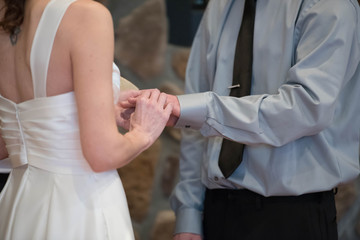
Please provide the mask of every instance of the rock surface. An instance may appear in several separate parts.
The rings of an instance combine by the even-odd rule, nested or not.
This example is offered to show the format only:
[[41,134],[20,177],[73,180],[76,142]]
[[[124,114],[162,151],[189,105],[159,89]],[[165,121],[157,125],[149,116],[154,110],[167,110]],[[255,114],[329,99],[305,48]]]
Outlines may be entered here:
[[127,67],[142,79],[150,79],[160,74],[163,70],[165,58],[165,53],[167,45],[167,25],[165,8],[165,4],[163,0],[147,0],[144,4],[137,8],[127,16],[119,20],[118,26],[116,32],[115,57],[122,65]]

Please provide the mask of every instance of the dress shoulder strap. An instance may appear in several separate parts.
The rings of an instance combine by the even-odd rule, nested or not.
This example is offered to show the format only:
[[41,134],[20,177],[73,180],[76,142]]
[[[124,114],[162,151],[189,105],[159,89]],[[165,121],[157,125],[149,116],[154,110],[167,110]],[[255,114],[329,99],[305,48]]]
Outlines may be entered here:
[[30,64],[34,89],[34,98],[46,97],[46,83],[50,58],[55,37],[56,34],[61,21],[67,9],[75,0],[50,0],[50,1],[45,8],[42,15],[35,33],[32,46],[30,58]]

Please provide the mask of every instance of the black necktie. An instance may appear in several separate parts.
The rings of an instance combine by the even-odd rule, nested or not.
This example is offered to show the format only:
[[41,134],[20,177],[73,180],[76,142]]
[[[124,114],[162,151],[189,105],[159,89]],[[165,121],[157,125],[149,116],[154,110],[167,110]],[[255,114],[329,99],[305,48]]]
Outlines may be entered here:
[[[250,94],[251,81],[252,75],[252,58],[255,12],[256,5],[255,0],[246,0],[245,4],[243,17],[237,41],[234,60],[233,81],[233,85],[231,89],[230,96],[239,97],[245,96]],[[244,145],[224,138],[222,145],[219,158],[219,166],[225,178],[228,178],[235,170],[241,162],[244,148]]]

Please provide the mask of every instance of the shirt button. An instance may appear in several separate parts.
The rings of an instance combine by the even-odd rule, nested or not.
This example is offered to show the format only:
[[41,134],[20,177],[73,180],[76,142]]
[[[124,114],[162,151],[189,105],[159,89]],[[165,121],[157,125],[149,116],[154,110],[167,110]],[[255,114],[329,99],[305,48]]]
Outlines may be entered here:
[[220,179],[218,177],[214,177],[214,180],[217,181]]

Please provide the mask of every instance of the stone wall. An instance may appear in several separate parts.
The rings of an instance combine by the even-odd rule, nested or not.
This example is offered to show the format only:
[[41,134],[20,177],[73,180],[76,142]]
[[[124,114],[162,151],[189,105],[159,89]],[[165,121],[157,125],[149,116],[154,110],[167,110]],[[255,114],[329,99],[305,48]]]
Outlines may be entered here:
[[[116,35],[115,60],[119,66],[123,76],[131,81],[140,88],[158,88],[168,93],[181,94],[184,86],[185,70],[190,48],[177,46],[168,43],[169,24],[166,15],[165,0],[102,0],[113,14]],[[179,131],[171,128],[167,128],[157,142],[129,165],[118,170],[124,185],[128,200],[129,207],[137,240],[171,240],[174,226],[175,217],[170,208],[168,198],[177,180],[179,161],[179,142],[181,137]],[[360,233],[360,214],[359,179],[349,184],[339,187],[336,197],[337,202],[340,240],[348,240],[359,239]]]

